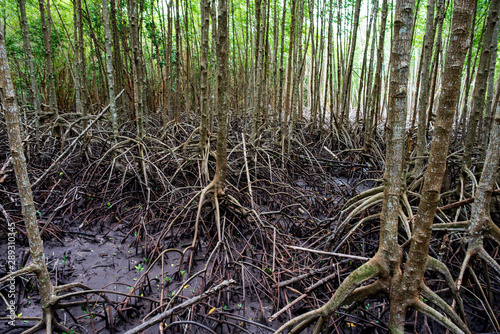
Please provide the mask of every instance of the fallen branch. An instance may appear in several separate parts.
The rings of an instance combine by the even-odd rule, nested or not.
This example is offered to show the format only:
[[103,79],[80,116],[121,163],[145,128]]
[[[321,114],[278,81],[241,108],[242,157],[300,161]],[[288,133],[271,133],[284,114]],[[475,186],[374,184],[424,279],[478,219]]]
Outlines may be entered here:
[[341,257],[353,259],[357,260],[366,261],[370,260],[370,258],[359,256],[352,255],[339,253],[329,252],[311,249],[301,247],[284,245],[288,248],[299,250],[307,251],[309,252],[321,254],[326,255]]
[[236,282],[232,279],[230,280],[226,280],[221,283],[215,287],[209,290],[198,296],[192,298],[177,306],[167,310],[160,314],[159,314],[148,321],[124,333],[126,334],[135,334],[140,332],[154,325],[160,323],[164,319],[170,316],[178,313],[184,309],[201,301],[218,292],[224,288]]

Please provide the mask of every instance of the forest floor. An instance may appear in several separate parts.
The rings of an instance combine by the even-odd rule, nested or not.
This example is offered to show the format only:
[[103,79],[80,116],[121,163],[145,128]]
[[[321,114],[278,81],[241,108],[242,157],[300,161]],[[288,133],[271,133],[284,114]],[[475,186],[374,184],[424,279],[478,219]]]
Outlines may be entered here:
[[[258,144],[241,147],[241,125],[234,121],[228,144],[228,171],[226,195],[219,199],[220,211],[218,216],[211,194],[199,205],[201,188],[200,163],[192,125],[182,124],[165,133],[152,125],[146,147],[148,180],[144,178],[135,160],[137,147],[132,140],[125,140],[111,151],[104,132],[95,131],[87,140],[86,147],[79,144],[33,189],[43,235],[47,263],[55,285],[78,281],[95,290],[107,290],[67,299],[75,305],[58,311],[59,320],[78,333],[124,333],[164,310],[194,298],[225,280],[234,279],[234,283],[162,320],[164,333],[270,333],[291,317],[322,305],[345,277],[377,251],[379,203],[354,216],[344,228],[338,224],[350,214],[344,206],[349,199],[378,185],[382,176],[383,147],[376,145],[372,154],[364,155],[358,148],[359,128],[343,139],[309,133],[305,127],[290,145],[289,154],[283,154],[272,132],[264,133]],[[497,279],[487,283],[481,275],[479,286],[469,278],[462,289],[469,326],[474,333],[494,332],[494,318],[500,315],[500,286]],[[330,326],[332,333],[387,333],[388,303],[381,297],[338,310]],[[20,265],[25,265],[29,256],[14,174],[8,166],[0,177],[0,202],[4,208],[0,228],[0,254],[6,254],[6,219],[14,220],[19,233],[17,250]],[[18,307],[16,313],[25,318],[14,328],[4,327],[0,333],[18,333],[34,325],[32,317],[40,317],[39,297],[34,276],[17,280]],[[448,264],[453,276],[457,277],[464,251],[461,232],[441,231],[433,234],[431,253]],[[37,179],[61,153],[60,141],[53,137],[45,141],[38,154],[34,154],[35,146],[28,143],[29,168],[33,180]],[[406,328],[409,332],[428,333],[445,333],[444,329],[429,319],[413,311]],[[451,301],[444,280],[436,274],[428,274],[425,282],[447,300]],[[201,208],[198,243],[191,248],[199,208]],[[454,220],[457,210],[441,211],[441,219]],[[223,242],[218,242],[216,220],[219,215]],[[209,157],[210,176],[215,172],[215,158]],[[482,300],[486,297],[490,299],[493,310],[487,311]],[[497,259],[499,249],[487,244],[491,254]],[[145,333],[159,333],[157,324],[147,329]],[[1,152],[8,152],[3,131]],[[413,210],[419,203],[415,196],[409,200]],[[2,255],[0,274],[4,274],[6,258]],[[0,166],[6,165],[7,154],[2,154]],[[459,172],[451,166],[449,174]],[[473,269],[482,272],[482,264]],[[132,128],[128,138],[134,138]]]

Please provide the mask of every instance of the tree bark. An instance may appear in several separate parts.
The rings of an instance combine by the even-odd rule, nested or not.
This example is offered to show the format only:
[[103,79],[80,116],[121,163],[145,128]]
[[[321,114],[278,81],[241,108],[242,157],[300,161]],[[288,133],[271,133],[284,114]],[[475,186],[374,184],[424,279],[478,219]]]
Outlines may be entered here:
[[[427,119],[426,114],[429,91],[429,73],[431,61],[433,46],[435,35],[434,14],[435,0],[429,0],[427,5],[426,28],[423,44],[422,59],[420,74],[420,92],[418,110],[418,121],[417,138],[416,153],[418,157],[415,163],[414,175],[416,176],[420,175],[423,169],[424,156],[427,152],[426,143],[426,129]],[[444,6],[444,0],[438,0],[438,7]]]
[[[481,53],[473,90],[471,112],[467,128],[467,135],[465,141],[465,151],[462,159],[463,169],[470,167],[472,158],[474,144],[476,140],[476,129],[485,106],[485,97],[489,63],[491,59],[492,37],[499,18],[500,8],[500,0],[492,0],[490,4],[489,12],[487,20],[485,32],[483,36]],[[465,169],[462,173],[462,178],[465,178]]]
[[342,111],[340,119],[343,125],[345,119],[349,119],[350,108],[349,93],[351,87],[352,73],[353,69],[354,55],[357,39],[357,32],[359,24],[359,19],[361,4],[361,0],[356,0],[355,8],[354,11],[353,28],[351,32],[352,33],[350,43],[349,62],[346,75],[344,78],[344,82],[342,98]]
[[113,139],[115,144],[117,144],[118,132],[118,119],[116,107],[115,84],[115,76],[113,70],[113,60],[112,43],[112,39],[109,19],[108,6],[108,0],[102,0],[103,14],[103,22],[105,34],[106,58],[106,65],[108,81],[108,89],[110,109],[111,119],[113,130]]
[[[45,52],[46,71],[49,81],[49,106],[52,113],[57,118],[59,114],[55,87],[55,82],[52,55],[52,47],[51,28],[47,21],[51,20],[47,17],[46,19],[45,0],[39,0],[39,4],[41,19],[43,36],[44,40]],[[47,7],[49,6],[47,2]]]
[[382,82],[382,71],[384,52],[385,32],[387,20],[387,14],[388,10],[387,5],[387,0],[383,0],[382,5],[381,22],[377,52],[377,59],[374,84],[371,95],[372,97],[372,106],[369,111],[366,124],[364,138],[364,152],[369,152],[371,150],[373,133],[376,128],[376,124],[374,124],[374,117],[380,113],[382,103],[380,99]]
[[[21,128],[19,122],[19,109],[15,95],[15,89],[12,82],[9,65],[7,59],[4,36],[0,26],[0,105],[5,117],[11,155],[22,208],[22,213],[24,218],[31,256],[34,267],[41,299],[41,303],[43,314],[43,320],[51,322],[52,317],[51,302],[53,297],[54,287],[51,282],[49,273],[46,266],[46,260],[44,254],[43,244],[36,215],[36,210],[33,199],[31,184],[29,180],[21,133]],[[51,324],[47,323],[47,328],[51,328]],[[15,235],[14,231],[11,232]]]
[[214,180],[214,184],[215,188],[214,193],[218,196],[224,194],[224,188],[226,176],[227,162],[227,129],[228,107],[227,109],[229,84],[228,69],[229,59],[228,49],[229,51],[227,8],[227,0],[219,0],[218,5],[218,25],[217,32],[218,36],[217,63],[218,101],[218,123],[217,138],[216,161],[216,174]]
[[39,98],[38,93],[39,95],[38,87],[36,81],[36,74],[34,69],[34,65],[31,45],[27,19],[26,15],[25,0],[18,0],[18,4],[21,16],[21,28],[23,33],[24,45],[24,49],[27,57],[30,80],[30,87],[33,101],[33,105],[35,112],[35,139],[38,145],[39,135],[39,117],[41,113],[41,107]]
[[438,206],[443,178],[446,168],[446,164],[454,116],[458,102],[463,67],[469,43],[469,34],[473,11],[473,3],[467,0],[461,0],[455,2],[451,26],[451,33],[438,107],[434,135],[432,140],[428,166],[424,178],[424,183],[417,215],[414,224],[414,230],[412,235],[408,257],[405,267],[402,283],[397,292],[399,300],[403,299],[403,303],[414,303],[418,300],[418,296],[422,289],[424,273],[427,266],[429,245],[434,217]]
[[210,18],[210,0],[201,0],[201,44],[200,76],[201,98],[201,115],[200,138],[200,151],[202,159],[202,173],[208,180],[208,166],[205,162],[208,158],[208,154],[207,150],[208,144],[208,118],[209,106],[208,99],[209,89],[208,72],[209,40]]

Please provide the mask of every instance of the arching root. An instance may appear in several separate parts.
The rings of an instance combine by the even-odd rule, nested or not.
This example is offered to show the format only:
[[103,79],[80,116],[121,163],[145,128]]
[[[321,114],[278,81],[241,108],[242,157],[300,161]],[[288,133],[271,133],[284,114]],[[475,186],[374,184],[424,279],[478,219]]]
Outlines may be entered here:
[[[314,320],[320,318],[317,327],[321,328],[325,320],[329,318],[331,314],[333,314],[337,308],[343,305],[356,288],[368,280],[378,275],[380,271],[377,258],[374,257],[351,273],[341,284],[332,297],[327,303],[320,308],[306,313],[290,320],[280,327],[275,333],[276,334],[283,332],[284,330],[299,323],[298,327],[302,330]],[[297,333],[299,331],[294,330],[293,333]]]

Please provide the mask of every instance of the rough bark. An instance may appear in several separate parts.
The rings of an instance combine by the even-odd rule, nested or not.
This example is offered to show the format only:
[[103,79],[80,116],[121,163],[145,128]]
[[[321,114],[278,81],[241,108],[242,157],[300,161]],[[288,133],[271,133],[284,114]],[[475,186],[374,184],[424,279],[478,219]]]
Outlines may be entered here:
[[361,0],[356,0],[354,11],[353,27],[351,33],[350,47],[349,56],[348,60],[349,62],[344,80],[342,99],[342,111],[340,119],[341,123],[343,123],[345,118],[348,120],[350,111],[350,107],[349,94],[351,88],[352,74],[353,70],[354,54],[356,46],[357,38],[357,32],[359,24],[359,19],[361,4]]
[[[498,40],[499,24],[497,23],[495,27],[491,41],[491,44],[490,48],[491,52],[491,56],[489,69],[488,76],[488,80],[487,84],[488,90],[486,101],[486,105],[484,113],[484,118],[482,128],[484,133],[481,139],[481,158],[483,158],[486,152],[485,151],[488,145],[492,116],[495,112],[495,108],[492,108],[495,88],[494,81],[496,64],[497,54],[497,46]],[[484,159],[480,159],[481,162]]]
[[[374,25],[376,14],[376,10],[378,10],[378,0],[373,1],[369,23],[367,27],[365,41],[366,44],[364,49],[363,56],[361,72],[358,90],[358,102],[356,110],[356,114],[355,123],[359,125],[360,119],[360,114],[363,88],[365,79],[364,80],[365,75],[365,71],[367,66],[368,51],[370,43],[369,42],[372,28]],[[367,106],[363,106],[364,108]]]
[[35,139],[38,143],[39,133],[39,116],[41,113],[41,108],[40,104],[38,87],[36,81],[36,74],[34,68],[34,64],[31,45],[25,6],[25,0],[18,0],[18,4],[21,16],[21,28],[23,33],[24,47],[27,59],[30,79],[30,87],[33,101],[33,105],[35,112]]
[[113,139],[115,144],[117,143],[118,133],[118,119],[116,107],[115,84],[115,75],[113,71],[113,62],[112,43],[112,39],[109,19],[108,6],[108,0],[102,0],[103,14],[103,22],[105,34],[106,60],[106,64],[108,84],[108,88],[110,111],[113,130]]
[[[418,157],[415,163],[414,175],[416,176],[420,175],[423,169],[423,156],[427,154],[426,141],[426,126],[427,122],[426,114],[429,91],[430,76],[429,75],[434,39],[435,35],[434,14],[435,0],[429,0],[427,5],[426,26],[425,34],[423,42],[422,61],[420,71],[420,92],[418,110],[418,121],[417,138],[416,153]],[[438,6],[444,6],[444,0],[438,0]]]
[[139,41],[139,24],[137,2],[134,0],[127,0],[127,9],[129,18],[130,38],[130,44],[132,51],[133,86],[134,88],[134,106],[136,118],[137,130],[138,138],[142,140],[144,133],[143,93],[142,87],[143,77],[143,71],[139,48],[141,48]]
[[[74,0],[73,3],[73,11],[74,33],[74,42],[75,40],[74,49],[75,64],[74,77],[75,101],[76,112],[80,114],[83,119],[86,115],[86,110],[83,106],[82,96],[82,86],[80,74],[84,71],[81,55],[82,55],[81,48],[83,48],[83,44],[80,39],[81,17],[81,0]],[[88,120],[84,119],[83,128],[86,128]]]
[[28,239],[32,261],[37,279],[38,287],[40,294],[44,319],[52,319],[51,308],[51,301],[54,290],[46,265],[46,260],[44,255],[43,242],[40,234],[32,192],[31,185],[29,180],[21,133],[21,128],[19,122],[19,108],[16,100],[15,89],[12,83],[3,33],[0,32],[0,106],[5,115],[11,155],[22,208],[22,213],[24,218]]
[[[429,164],[424,176],[424,183],[417,215],[414,224],[414,229],[410,244],[410,248],[401,285],[395,292],[397,296],[391,300],[391,306],[393,301],[401,301],[403,305],[413,306],[418,302],[418,297],[422,290],[424,272],[427,266],[429,246],[433,222],[439,201],[443,177],[446,169],[446,164],[454,116],[458,102],[463,65],[469,44],[469,33],[472,19],[473,5],[469,0],[456,1],[452,20],[450,41],[448,49],[442,86],[440,95],[434,134],[431,145]],[[404,324],[399,324],[400,329]]]
[[200,151],[202,159],[202,173],[207,180],[208,178],[208,166],[207,164],[208,154],[207,150],[208,146],[208,115],[209,109],[208,96],[209,92],[208,69],[209,42],[210,16],[210,0],[201,0],[201,44],[200,76],[201,99],[201,114],[200,137]]
[[52,49],[51,28],[49,23],[50,19],[46,17],[45,0],[39,0],[39,4],[42,27],[43,36],[45,49],[45,54],[46,70],[47,76],[49,80],[49,88],[48,92],[49,98],[49,103],[50,109],[53,114],[57,118],[58,114],[57,97],[56,98],[55,82],[53,66],[52,54]]
[[[462,159],[463,169],[470,167],[472,158],[474,144],[476,140],[477,128],[481,115],[484,110],[485,104],[486,87],[488,74],[489,63],[491,59],[492,37],[499,18],[500,8],[500,0],[491,0],[486,26],[486,29],[483,35],[481,53],[473,90],[472,99],[472,105],[471,112],[467,128],[467,135],[465,141],[465,151]],[[462,177],[465,178],[465,171],[462,171]]]
[[374,120],[375,116],[379,113],[382,104],[380,100],[382,80],[382,71],[384,52],[385,31],[386,27],[388,10],[387,5],[387,0],[383,0],[382,4],[381,21],[378,44],[375,77],[373,88],[371,95],[372,97],[372,106],[368,112],[367,122],[366,122],[364,138],[364,151],[367,152],[370,150],[372,143],[372,138],[375,127]]
[[[477,188],[474,201],[472,205],[470,221],[467,240],[468,246],[465,259],[457,282],[458,286],[461,285],[464,272],[473,256],[478,255],[500,275],[500,266],[484,249],[483,244],[485,238],[491,238],[500,244],[500,230],[497,225],[493,222],[490,213],[490,207],[493,190],[495,186],[500,158],[500,104],[496,100],[496,111],[493,120],[490,136],[490,140],[486,154],[479,184]],[[500,82],[500,77],[497,81]]]
[[218,30],[217,28],[218,38],[217,63],[218,103],[217,107],[218,111],[217,149],[216,150],[216,174],[214,179],[215,195],[223,195],[226,175],[227,163],[227,141],[228,93],[229,86],[228,67],[229,48],[228,33],[227,4],[227,0],[219,0],[218,5]]

